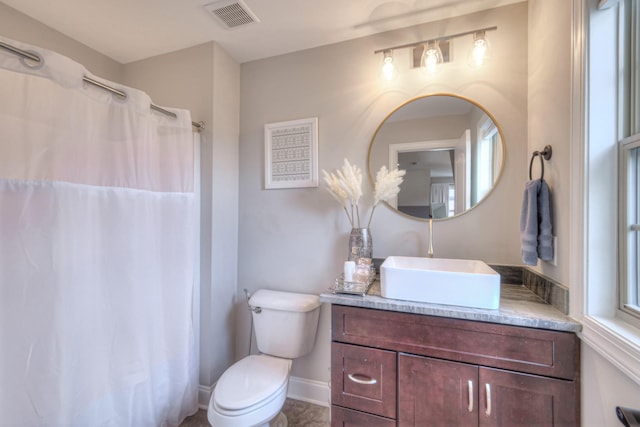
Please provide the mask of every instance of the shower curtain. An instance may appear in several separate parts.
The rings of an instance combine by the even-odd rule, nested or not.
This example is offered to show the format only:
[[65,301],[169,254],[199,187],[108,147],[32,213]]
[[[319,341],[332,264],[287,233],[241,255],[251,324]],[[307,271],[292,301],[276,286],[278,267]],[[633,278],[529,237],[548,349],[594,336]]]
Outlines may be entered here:
[[447,204],[449,199],[449,190],[450,184],[444,183],[432,183],[431,186],[431,192],[430,190],[431,197],[430,201],[433,205],[434,203],[438,204],[443,204],[441,203]]
[[150,110],[150,97],[139,91],[105,82],[128,93],[125,101],[102,89],[82,82],[83,75],[99,80],[80,65],[56,53],[0,37],[5,42],[41,56],[41,63],[33,63],[0,49],[0,426],[136,426],[174,426],[197,409],[197,358],[194,316],[196,241],[195,150],[189,111],[172,109],[177,119]]

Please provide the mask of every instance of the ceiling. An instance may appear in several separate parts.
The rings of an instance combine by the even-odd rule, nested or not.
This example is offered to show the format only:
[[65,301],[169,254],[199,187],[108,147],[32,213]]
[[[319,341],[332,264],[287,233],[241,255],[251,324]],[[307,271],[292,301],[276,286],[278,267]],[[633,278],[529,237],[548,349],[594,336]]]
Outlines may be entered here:
[[256,15],[260,22],[229,29],[225,27],[203,7],[214,0],[1,0],[5,4],[90,47],[123,64],[182,49],[211,41],[215,41],[240,63],[365,36],[373,34],[519,2],[524,0],[262,0],[244,0],[244,4]]

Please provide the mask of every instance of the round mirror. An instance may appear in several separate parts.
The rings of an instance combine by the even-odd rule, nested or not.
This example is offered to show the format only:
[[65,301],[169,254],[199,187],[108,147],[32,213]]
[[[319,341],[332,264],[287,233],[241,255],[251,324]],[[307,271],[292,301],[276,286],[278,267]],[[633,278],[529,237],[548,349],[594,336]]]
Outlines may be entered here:
[[504,138],[498,124],[490,113],[473,101],[453,94],[433,94],[411,100],[392,111],[379,126],[371,141],[368,157],[368,173],[373,184],[377,171],[384,165],[389,169],[405,169],[406,173],[397,198],[388,204],[401,213],[417,219],[446,219],[466,212],[482,201],[492,190],[500,177],[505,156]]

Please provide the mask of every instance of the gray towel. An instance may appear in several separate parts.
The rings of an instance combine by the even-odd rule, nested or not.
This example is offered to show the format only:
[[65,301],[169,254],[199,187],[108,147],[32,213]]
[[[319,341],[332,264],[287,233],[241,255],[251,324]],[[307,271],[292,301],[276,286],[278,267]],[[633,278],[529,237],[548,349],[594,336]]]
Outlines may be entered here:
[[554,257],[553,250],[552,217],[552,207],[550,190],[547,184],[544,180],[542,180],[538,192],[537,200],[538,218],[538,238],[537,251],[539,259],[546,261],[552,261]]
[[538,256],[537,248],[538,244],[538,192],[541,180],[533,180],[527,182],[525,187],[522,204],[522,208],[520,222],[520,231],[522,250],[522,256],[523,262],[527,265],[536,265]]
[[545,261],[553,260],[552,210],[550,189],[544,180],[539,179],[526,182],[523,198],[520,222],[520,227],[523,262],[527,265],[537,265],[537,259],[539,258]]

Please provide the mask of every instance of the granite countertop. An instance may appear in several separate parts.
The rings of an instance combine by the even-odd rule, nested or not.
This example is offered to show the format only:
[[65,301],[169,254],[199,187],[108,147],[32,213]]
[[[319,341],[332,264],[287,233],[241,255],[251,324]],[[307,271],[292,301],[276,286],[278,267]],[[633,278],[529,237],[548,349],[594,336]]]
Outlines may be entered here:
[[481,309],[389,299],[381,297],[380,283],[377,279],[371,286],[366,296],[359,296],[327,292],[320,294],[320,300],[327,303],[375,309],[428,315],[501,324],[570,332],[579,332],[583,326],[540,298],[525,286],[519,285],[501,284],[501,292],[500,307],[496,310]]

